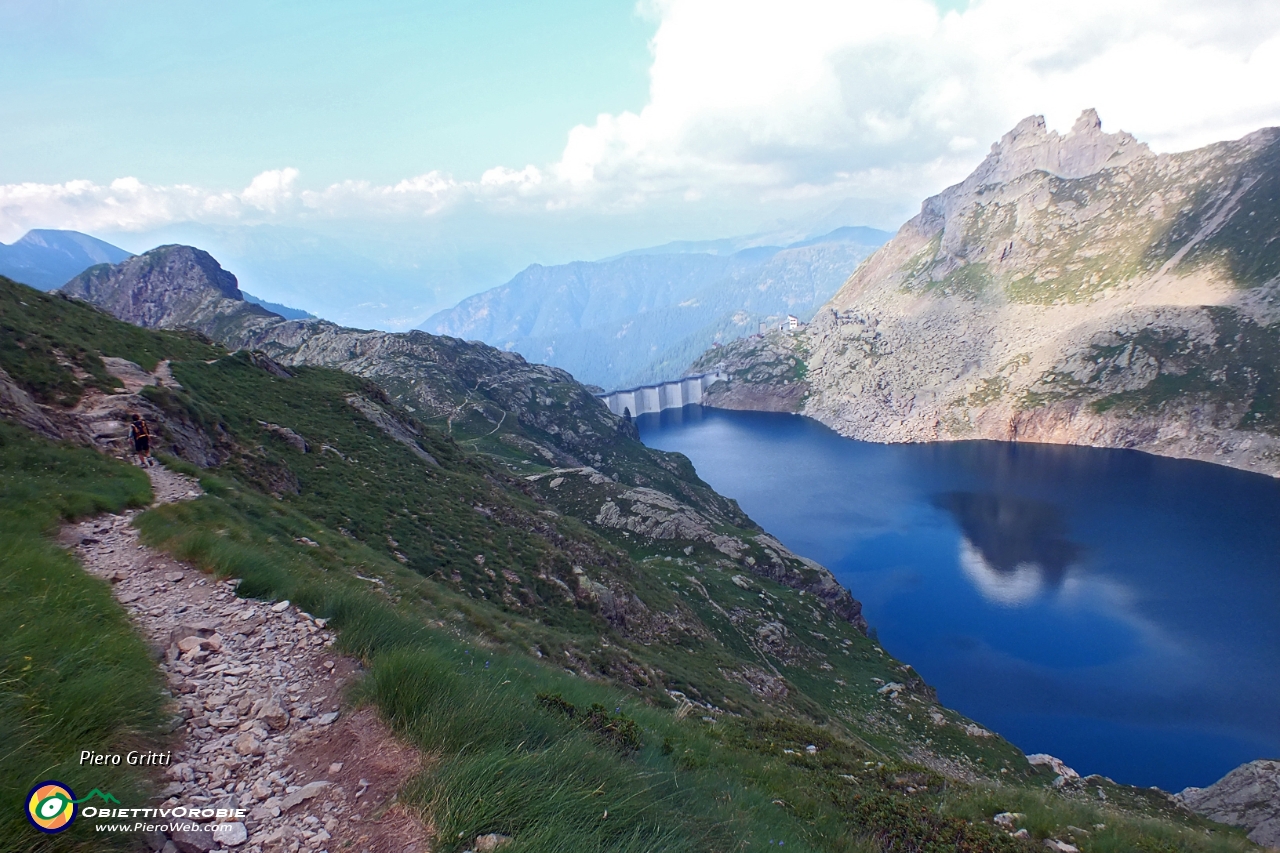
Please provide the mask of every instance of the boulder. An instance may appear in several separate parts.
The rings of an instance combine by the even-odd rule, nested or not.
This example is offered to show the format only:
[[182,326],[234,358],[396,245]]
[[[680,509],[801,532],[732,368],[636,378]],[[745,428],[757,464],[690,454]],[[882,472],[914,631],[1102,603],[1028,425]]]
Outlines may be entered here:
[[317,796],[332,783],[326,781],[316,781],[308,784],[296,791],[287,795],[281,802],[280,808],[286,812],[304,802]]
[[263,705],[257,714],[258,718],[262,720],[274,730],[281,730],[288,726],[289,720],[289,713],[273,698]]
[[238,754],[245,757],[264,754],[264,749],[260,741],[251,734],[246,732],[239,737],[235,743],[235,749]]
[[1079,774],[1059,759],[1053,756],[1046,754],[1034,754],[1026,756],[1028,763],[1034,766],[1048,766],[1059,776],[1068,779],[1072,779],[1079,778]]
[[512,839],[508,836],[497,833],[489,833],[476,837],[473,847],[476,853],[492,853],[501,847],[509,843]]
[[212,833],[216,842],[224,847],[235,847],[243,844],[248,840],[247,827],[241,822],[220,823]]
[[1248,840],[1265,847],[1280,847],[1280,760],[1257,760],[1240,766],[1206,789],[1190,787],[1175,795],[1176,799],[1191,810],[1214,821],[1248,829]]
[[171,839],[180,853],[208,853],[217,846],[212,833],[194,827],[189,829],[184,826],[172,832]]

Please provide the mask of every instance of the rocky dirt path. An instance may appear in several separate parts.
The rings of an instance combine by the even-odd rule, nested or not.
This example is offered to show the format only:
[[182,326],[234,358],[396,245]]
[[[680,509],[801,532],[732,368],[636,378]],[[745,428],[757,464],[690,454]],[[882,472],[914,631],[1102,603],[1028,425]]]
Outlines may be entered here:
[[[132,510],[64,526],[60,536],[93,575],[106,579],[157,656],[174,698],[176,715],[171,764],[165,770],[160,807],[194,806],[248,810],[243,820],[220,822],[214,831],[155,834],[147,839],[153,850],[166,853],[358,851],[362,853],[427,853],[427,831],[415,814],[395,804],[395,792],[421,765],[416,751],[396,741],[370,708],[344,713],[341,692],[360,667],[358,661],[333,653],[334,634],[326,625],[287,602],[274,603],[237,598],[234,580],[220,581],[139,543]],[[199,497],[199,485],[191,479],[159,467],[148,469],[158,504]]]

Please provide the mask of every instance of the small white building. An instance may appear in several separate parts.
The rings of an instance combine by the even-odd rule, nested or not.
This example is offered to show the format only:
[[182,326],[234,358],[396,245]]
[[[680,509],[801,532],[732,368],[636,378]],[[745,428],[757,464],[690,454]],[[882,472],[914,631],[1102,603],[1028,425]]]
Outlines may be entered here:
[[796,316],[788,314],[786,320],[784,328],[789,331],[794,331],[798,329],[800,325],[800,321]]

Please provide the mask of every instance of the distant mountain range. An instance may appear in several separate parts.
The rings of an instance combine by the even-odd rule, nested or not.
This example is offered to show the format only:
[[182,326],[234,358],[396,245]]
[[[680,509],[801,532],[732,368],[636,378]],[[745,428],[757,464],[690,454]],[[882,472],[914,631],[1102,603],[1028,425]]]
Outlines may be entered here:
[[756,332],[761,322],[774,325],[789,313],[805,320],[841,286],[862,260],[890,238],[890,233],[866,227],[846,227],[786,246],[752,245],[750,238],[675,243],[633,251],[599,261],[547,266],[531,265],[506,284],[465,299],[454,308],[437,313],[420,326],[423,331],[482,341],[567,370],[581,381],[611,388],[674,377],[707,346]]
[[315,315],[309,312],[262,299],[246,292],[240,291],[245,301],[258,305],[288,320],[318,319]]
[[[102,264],[115,265],[135,256],[128,251],[81,232],[67,230],[37,229],[29,232],[11,245],[0,244],[0,274],[38,289],[48,291],[58,288],[90,268]],[[244,300],[261,306],[272,312],[290,320],[314,318],[309,312],[261,299],[250,294],[242,292]]]
[[133,255],[129,252],[85,234],[73,231],[40,229],[30,231],[11,245],[0,244],[0,274],[44,291],[59,287],[89,267],[99,264],[118,264]]

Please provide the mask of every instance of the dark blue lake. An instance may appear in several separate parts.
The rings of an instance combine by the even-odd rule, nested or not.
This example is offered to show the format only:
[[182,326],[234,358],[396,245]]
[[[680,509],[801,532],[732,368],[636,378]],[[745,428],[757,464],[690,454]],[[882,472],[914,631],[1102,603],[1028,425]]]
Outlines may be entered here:
[[1165,459],[1130,451],[991,442],[879,445],[845,439],[813,420],[791,415],[733,412],[691,406],[637,420],[645,444],[687,454],[702,477],[795,551],[822,563],[864,604],[865,614],[886,650],[915,666],[944,702],[1005,736],[1026,752],[1051,752],[1083,774],[1099,773],[1130,784],[1175,790],[1209,784],[1243,761],[1280,757],[1280,481],[1204,463]]

